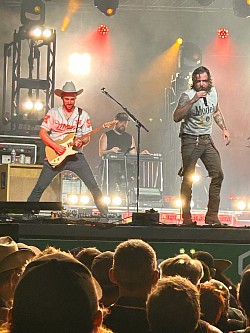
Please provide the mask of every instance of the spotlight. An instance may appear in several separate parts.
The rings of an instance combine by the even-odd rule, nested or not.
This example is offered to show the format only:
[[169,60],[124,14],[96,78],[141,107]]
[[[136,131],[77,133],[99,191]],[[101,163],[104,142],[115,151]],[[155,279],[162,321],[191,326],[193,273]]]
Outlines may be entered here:
[[34,104],[34,109],[37,111],[41,111],[43,108],[43,103],[39,101],[36,101]]
[[37,26],[28,31],[30,38],[32,38],[36,40],[48,40],[48,41],[52,39],[53,35],[53,30],[48,28],[45,28],[41,26]]
[[33,108],[33,102],[31,100],[27,100],[22,104],[24,105],[22,105],[24,110],[32,110]]
[[67,196],[67,203],[72,205],[76,205],[78,202],[78,195],[74,194],[71,194]]
[[224,28],[220,28],[222,29],[218,29],[217,33],[219,38],[224,39],[228,37],[229,35],[229,30]]
[[41,0],[22,0],[20,16],[21,24],[27,28],[29,28],[35,25],[44,25],[45,23],[45,5],[43,1]]
[[177,44],[182,45],[183,43],[183,39],[181,38],[177,38],[176,40]]
[[241,200],[236,203],[236,208],[239,210],[245,210],[247,206],[246,202],[243,200]]
[[94,0],[94,4],[101,12],[107,16],[111,16],[115,14],[117,9],[119,5],[119,0]]
[[193,184],[194,183],[196,183],[200,181],[200,177],[196,172],[192,177]]
[[105,35],[108,34],[109,30],[109,27],[103,24],[98,27],[98,31],[101,35]]
[[81,195],[79,199],[80,203],[85,205],[89,203],[90,199],[89,196],[85,195]]
[[174,206],[177,208],[181,208],[182,206],[182,200],[180,199],[176,199],[174,202]]
[[104,196],[103,198],[103,202],[108,205],[111,203],[111,198],[108,196]]
[[112,204],[117,205],[115,206],[120,206],[122,203],[122,198],[120,196],[116,196],[112,198]]

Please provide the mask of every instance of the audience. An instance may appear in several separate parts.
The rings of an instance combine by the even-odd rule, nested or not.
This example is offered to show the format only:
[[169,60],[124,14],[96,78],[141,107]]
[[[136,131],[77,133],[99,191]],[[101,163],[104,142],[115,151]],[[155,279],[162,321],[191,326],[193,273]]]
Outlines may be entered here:
[[178,275],[184,277],[185,277],[191,281],[194,285],[198,285],[203,276],[203,269],[202,265],[200,261],[192,258],[186,254],[181,254],[171,258],[169,258],[161,262],[159,266],[160,270],[160,276],[163,277],[173,276]]
[[87,267],[74,258],[69,254],[59,252],[42,256],[28,264],[16,288],[14,297],[12,315],[9,321],[9,333],[66,333],[73,332],[86,333],[107,332],[102,326],[102,313],[98,305],[98,301],[101,297],[101,288],[93,278]]
[[224,271],[232,264],[229,260],[215,259],[209,252],[199,251],[191,257],[186,254],[182,254],[163,260],[160,264],[160,281],[157,266],[156,253],[150,245],[139,239],[132,239],[119,243],[114,252],[108,251],[102,252],[94,247],[73,249],[74,255],[49,246],[43,252],[34,246],[14,242],[11,237],[0,237],[0,320],[2,324],[0,332],[5,333],[81,333],[217,333],[250,332],[250,271],[247,267],[243,273],[239,296],[239,301],[247,317],[247,321],[240,309],[231,306],[231,296],[228,286],[212,277],[219,275],[224,276]]
[[0,237],[0,323],[4,323],[7,319],[8,313],[12,305],[12,301],[14,294],[15,289],[18,281],[22,272],[22,269],[28,260],[35,256],[35,252],[24,244],[20,244],[20,249],[17,244],[11,237],[7,236],[5,237]]
[[113,266],[110,271],[110,278],[112,282],[118,285],[119,291],[119,296],[116,302],[109,307],[109,313],[104,319],[104,324],[115,333],[144,333],[149,332],[149,327],[146,312],[146,300],[152,288],[156,283],[158,279],[158,276],[156,254],[152,247],[144,241],[137,239],[130,239],[119,244],[115,250],[113,264]]
[[112,267],[113,263],[114,252],[109,251],[105,251],[94,258],[91,268],[91,271],[93,275],[100,285],[102,289],[102,298],[99,302],[105,307],[107,307],[114,303],[117,299],[119,293],[118,286],[111,281],[109,276],[109,272]]
[[84,248],[80,251],[79,251],[75,257],[78,260],[83,264],[86,266],[91,270],[91,267],[94,259],[97,255],[101,254],[101,251],[94,247],[87,247],[89,248]]

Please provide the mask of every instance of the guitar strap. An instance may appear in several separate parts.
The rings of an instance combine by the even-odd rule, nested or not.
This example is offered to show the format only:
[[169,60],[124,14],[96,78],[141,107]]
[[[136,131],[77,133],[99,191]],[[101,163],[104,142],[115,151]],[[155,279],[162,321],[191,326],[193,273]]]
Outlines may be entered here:
[[83,110],[81,109],[83,108],[78,108],[78,114],[77,125],[76,129],[75,134],[77,133],[79,123],[80,117],[81,115]]

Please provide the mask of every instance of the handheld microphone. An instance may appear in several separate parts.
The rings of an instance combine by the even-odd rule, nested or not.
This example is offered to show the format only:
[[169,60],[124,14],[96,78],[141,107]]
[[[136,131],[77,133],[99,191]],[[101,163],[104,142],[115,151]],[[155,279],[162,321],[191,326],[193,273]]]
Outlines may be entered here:
[[203,97],[203,100],[206,107],[208,106],[206,97]]
[[101,92],[106,94],[107,92],[105,88],[103,88],[102,87]]

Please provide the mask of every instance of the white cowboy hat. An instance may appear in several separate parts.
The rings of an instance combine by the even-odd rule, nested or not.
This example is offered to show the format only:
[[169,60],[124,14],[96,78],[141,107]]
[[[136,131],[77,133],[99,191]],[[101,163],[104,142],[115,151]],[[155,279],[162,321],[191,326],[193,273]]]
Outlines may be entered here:
[[62,97],[63,94],[68,93],[75,93],[76,95],[80,95],[83,91],[83,89],[81,89],[77,91],[75,86],[73,82],[71,80],[70,82],[66,82],[62,88],[63,89],[55,89],[54,91],[55,95],[60,96],[58,97]]
[[0,273],[9,270],[19,268],[21,268],[26,262],[28,260],[35,256],[35,252],[30,249],[26,248],[19,249],[17,244],[11,237],[7,236],[5,237],[0,237]]

